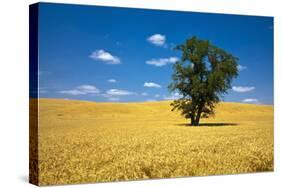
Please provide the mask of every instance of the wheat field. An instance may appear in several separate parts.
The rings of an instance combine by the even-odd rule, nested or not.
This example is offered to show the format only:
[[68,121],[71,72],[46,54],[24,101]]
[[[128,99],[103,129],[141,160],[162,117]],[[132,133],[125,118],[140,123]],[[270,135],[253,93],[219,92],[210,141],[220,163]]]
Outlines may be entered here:
[[188,176],[197,176],[273,171],[273,106],[235,103],[221,103],[217,105],[215,118],[203,119],[200,127],[187,126],[188,121],[175,112],[171,112],[170,101],[133,103],[101,103],[71,100],[49,99],[39,99],[39,165],[39,184],[43,185],[117,181]]

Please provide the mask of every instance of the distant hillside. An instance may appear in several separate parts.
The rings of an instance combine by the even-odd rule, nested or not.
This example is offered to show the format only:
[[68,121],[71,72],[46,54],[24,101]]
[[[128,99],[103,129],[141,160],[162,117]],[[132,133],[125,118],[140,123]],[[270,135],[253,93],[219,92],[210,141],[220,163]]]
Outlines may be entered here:
[[[172,101],[143,102],[129,103],[94,102],[74,100],[52,99],[40,99],[40,113],[43,114],[51,112],[53,113],[64,114],[64,116],[69,116],[71,113],[71,116],[95,117],[102,117],[114,115],[119,116],[133,116],[138,118],[151,116],[151,118],[156,118],[156,117],[169,119],[170,118],[175,119],[181,118],[178,112],[171,112],[171,108],[170,104]],[[264,116],[268,116],[269,113],[272,113],[271,116],[273,117],[273,106],[269,105],[262,105],[250,104],[227,102],[222,102],[217,105],[216,110],[215,119],[225,122],[226,121],[235,121],[239,117],[239,121],[244,120],[249,120],[259,118],[261,121]],[[210,121],[214,120],[214,118],[209,118]],[[201,120],[204,122],[204,119]]]

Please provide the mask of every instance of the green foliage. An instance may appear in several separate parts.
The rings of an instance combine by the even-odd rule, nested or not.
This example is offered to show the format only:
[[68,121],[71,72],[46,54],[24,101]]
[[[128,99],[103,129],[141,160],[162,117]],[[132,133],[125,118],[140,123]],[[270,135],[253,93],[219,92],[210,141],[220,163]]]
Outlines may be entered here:
[[179,45],[174,49],[182,51],[182,56],[180,60],[174,64],[173,68],[174,70],[172,77],[173,82],[169,86],[170,91],[173,92],[177,91],[182,97],[179,99],[175,100],[170,104],[173,106],[172,110],[180,110],[182,114],[185,118],[191,118],[191,125],[199,125],[200,117],[207,118],[214,113],[215,104],[219,102],[223,95],[226,94],[228,89],[231,88],[231,81],[238,76],[237,63],[238,59],[229,53],[213,45],[207,40],[201,40],[194,36],[186,41],[184,44]]

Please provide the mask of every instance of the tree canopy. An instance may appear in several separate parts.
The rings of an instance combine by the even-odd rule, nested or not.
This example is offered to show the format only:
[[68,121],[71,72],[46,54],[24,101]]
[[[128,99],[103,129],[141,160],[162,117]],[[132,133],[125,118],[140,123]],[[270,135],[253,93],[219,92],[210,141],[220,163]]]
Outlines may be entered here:
[[238,70],[237,66],[238,58],[218,47],[212,44],[207,40],[201,40],[195,36],[185,41],[187,42],[179,45],[174,49],[181,51],[182,55],[179,61],[173,65],[172,83],[168,87],[171,92],[178,92],[182,96],[171,103],[172,111],[176,110],[180,110],[182,115],[186,118],[191,120],[191,125],[199,125],[200,117],[207,118],[211,115],[214,115],[215,104],[218,103],[231,87],[232,80],[238,76]]

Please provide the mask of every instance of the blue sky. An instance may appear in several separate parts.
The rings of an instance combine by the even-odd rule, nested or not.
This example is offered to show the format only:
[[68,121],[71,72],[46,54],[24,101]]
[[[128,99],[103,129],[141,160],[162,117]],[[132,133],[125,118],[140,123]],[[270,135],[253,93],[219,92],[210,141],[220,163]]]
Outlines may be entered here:
[[128,102],[137,101],[148,101],[173,99],[178,97],[177,93],[169,93],[167,87],[171,81],[172,65],[182,54],[178,51],[173,50],[174,46],[182,43],[188,38],[194,35],[202,39],[208,39],[214,44],[239,57],[239,77],[233,81],[233,87],[223,99],[225,101],[252,103],[273,104],[273,18],[269,17],[245,16],[240,16],[217,14],[207,14],[187,12],[151,10],[107,7],[54,4],[42,3],[39,9],[39,95],[43,98],[56,98],[98,101]]

